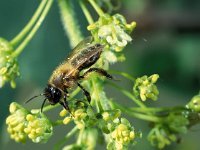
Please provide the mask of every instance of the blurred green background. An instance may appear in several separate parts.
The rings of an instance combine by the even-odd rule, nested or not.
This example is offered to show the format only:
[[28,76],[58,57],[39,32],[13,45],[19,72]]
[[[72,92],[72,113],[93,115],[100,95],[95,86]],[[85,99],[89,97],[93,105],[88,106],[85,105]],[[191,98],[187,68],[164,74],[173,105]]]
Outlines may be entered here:
[[[163,1],[157,0],[123,0],[121,9],[118,11],[127,18],[128,22],[137,21],[137,27],[132,35],[133,41],[125,50],[127,61],[113,65],[111,69],[127,72],[135,76],[150,75],[157,72],[160,76],[159,83],[160,96],[158,102],[150,102],[155,106],[164,106],[185,105],[193,96],[199,92],[200,88],[200,0],[167,0]],[[41,104],[41,100],[37,100],[25,106],[23,103],[32,96],[41,92],[46,85],[48,79],[55,67],[66,57],[70,50],[67,38],[61,25],[57,3],[55,2],[43,24],[33,39],[20,56],[19,61],[21,76],[17,80],[17,88],[13,90],[7,83],[0,91],[0,125],[1,131],[0,142],[0,149],[7,150],[19,149],[24,150],[39,149],[51,149],[58,139],[62,138],[71,128],[72,125],[55,128],[55,134],[47,144],[36,144],[29,142],[25,145],[16,143],[10,140],[5,130],[5,119],[8,114],[8,109],[9,105],[12,101],[16,101],[28,108],[39,108]],[[10,40],[19,32],[28,21],[39,4],[40,0],[0,0],[0,37]],[[200,126],[197,126],[188,132],[188,134],[182,135],[182,141],[178,144],[174,144],[164,149],[177,150],[199,150]],[[139,150],[143,149],[148,150],[157,149],[149,145],[146,139],[149,130],[148,123],[132,118],[131,122],[137,130],[143,130],[143,138],[139,140],[134,149]],[[78,17],[81,26],[86,36],[90,34],[85,29],[87,23],[84,18],[79,7],[74,7],[78,13]],[[110,88],[106,88],[112,93],[108,95],[113,97],[113,99],[118,98],[119,102],[128,103],[126,99],[120,95],[116,97],[116,91]],[[123,82],[116,83],[122,85],[131,90],[132,85],[122,77],[121,79]],[[48,113],[51,118],[56,117],[61,107]],[[102,146],[97,149],[106,149]]]

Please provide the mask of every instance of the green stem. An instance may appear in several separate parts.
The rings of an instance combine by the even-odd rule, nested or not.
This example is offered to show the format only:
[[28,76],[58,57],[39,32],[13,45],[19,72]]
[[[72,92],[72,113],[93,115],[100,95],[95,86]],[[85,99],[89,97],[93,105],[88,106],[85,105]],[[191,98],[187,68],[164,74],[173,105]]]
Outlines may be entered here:
[[82,0],[79,0],[79,3],[86,18],[89,24],[93,24],[94,22],[94,21],[90,13]]
[[175,112],[187,110],[188,109],[182,106],[176,106],[174,107],[161,107],[157,108],[153,107],[148,107],[144,108],[136,107],[129,108],[129,109],[134,111],[146,113],[149,112],[155,113],[162,112]]
[[113,70],[110,70],[109,72],[120,75],[134,82],[135,80],[136,79],[127,73]]
[[112,105],[116,108],[118,108],[123,112],[129,115],[142,120],[153,122],[162,122],[163,120],[162,118],[151,115],[148,115],[135,112],[126,107],[116,103],[117,102],[110,101]]
[[72,48],[76,46],[83,38],[79,28],[79,25],[78,25],[73,6],[71,1],[69,0],[58,0],[58,4],[60,11],[61,19],[66,33],[69,39],[70,43],[70,45]]
[[101,104],[101,100],[100,93],[98,85],[99,80],[98,82],[97,79],[94,77],[93,76],[92,82],[92,86],[93,92],[92,90],[93,93],[92,94],[94,95],[94,99],[96,103],[97,111],[98,112],[103,112],[104,109],[103,108]]
[[138,99],[132,94],[129,92],[120,87],[115,84],[111,82],[107,82],[110,84],[108,85],[111,85],[117,89],[123,94],[129,98],[139,106],[142,108],[146,108],[146,106]]
[[99,16],[103,16],[104,14],[104,13],[100,7],[98,6],[94,0],[88,0],[89,2],[93,7],[98,14]]
[[63,125],[61,124],[63,124],[63,120],[58,120],[54,122],[51,122],[53,126]]
[[79,145],[81,145],[82,141],[82,139],[84,128],[80,130],[79,129],[79,133],[78,138],[76,143]]
[[39,6],[32,17],[27,24],[18,35],[13,38],[10,42],[13,46],[16,46],[25,36],[30,30],[37,20],[44,8],[46,4],[47,0],[42,0]]
[[35,25],[27,36],[24,40],[13,53],[12,56],[13,57],[17,57],[23,50],[33,37],[41,25],[49,11],[52,5],[53,1],[54,0],[48,0],[48,1],[40,17],[36,23]]
[[76,125],[65,137],[56,144],[55,145],[53,149],[54,150],[60,150],[62,145],[71,137],[78,131],[78,129]]

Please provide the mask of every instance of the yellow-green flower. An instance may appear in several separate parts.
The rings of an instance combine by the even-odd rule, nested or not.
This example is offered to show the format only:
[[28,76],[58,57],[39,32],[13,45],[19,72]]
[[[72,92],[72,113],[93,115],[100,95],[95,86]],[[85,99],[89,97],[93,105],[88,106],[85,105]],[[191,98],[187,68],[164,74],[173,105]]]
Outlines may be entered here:
[[121,118],[121,122],[120,124],[116,126],[115,130],[111,133],[111,135],[114,141],[116,149],[118,150],[122,150],[125,147],[132,141],[133,141],[135,137],[135,133],[131,126],[130,127],[130,123],[125,118]]
[[[99,20],[93,24],[92,24],[88,26],[88,30],[91,31],[92,36],[94,37],[95,41],[100,43],[103,45],[105,45],[105,49],[106,49],[113,52],[121,52],[124,47],[130,42],[132,41],[130,34],[136,26],[136,23],[134,22],[127,24],[126,20],[122,15],[118,14],[111,16],[109,14],[105,14],[101,16],[100,16]],[[119,56],[115,53],[106,53],[107,57],[105,57],[105,59],[107,58],[107,61],[111,63],[117,62],[119,58],[121,61],[121,56]],[[111,56],[112,57],[109,57],[107,56]]]
[[53,130],[52,124],[50,122],[47,118],[43,116],[39,117],[35,115],[31,114],[26,115],[27,125],[25,129],[24,130],[24,131],[33,142],[37,143],[41,142],[45,142],[52,136]]
[[9,42],[2,38],[0,38],[0,88],[4,86],[4,84],[8,81],[10,81],[11,87],[14,88],[16,86],[15,81],[14,81],[17,76],[19,76],[19,69],[17,61],[17,59],[12,57],[11,55],[13,51],[13,47],[12,46]]
[[10,106],[9,110],[11,114],[6,118],[7,130],[10,135],[11,139],[13,139],[17,142],[21,142],[24,143],[26,141],[27,137],[26,133],[24,131],[25,128],[27,123],[26,118],[27,113],[28,115],[28,111],[23,108],[18,104],[14,102],[10,104]]
[[200,94],[195,96],[191,99],[191,101],[185,106],[188,108],[194,111],[195,112],[200,112]]
[[159,75],[158,74],[154,74],[149,77],[147,76],[146,75],[136,79],[135,82],[133,89],[134,92],[138,97],[139,95],[142,101],[146,101],[148,99],[157,100],[159,93],[159,92],[156,85],[155,84],[157,81],[159,77]]
[[149,132],[148,137],[147,137],[150,142],[153,146],[157,146],[160,149],[164,148],[166,146],[171,144],[171,142],[175,142],[177,139],[176,135],[173,133],[169,132],[166,128],[161,125],[158,125],[155,127]]
[[72,113],[71,116],[65,116],[69,113],[64,109],[62,110],[59,115],[62,117],[66,117],[63,119],[63,124],[65,124],[65,125],[72,121],[73,120],[75,124],[76,124],[79,129],[81,129],[85,127],[85,122],[84,120],[87,116],[86,109],[84,108],[84,104],[82,103],[83,106],[76,108],[77,109],[72,108],[71,113]]

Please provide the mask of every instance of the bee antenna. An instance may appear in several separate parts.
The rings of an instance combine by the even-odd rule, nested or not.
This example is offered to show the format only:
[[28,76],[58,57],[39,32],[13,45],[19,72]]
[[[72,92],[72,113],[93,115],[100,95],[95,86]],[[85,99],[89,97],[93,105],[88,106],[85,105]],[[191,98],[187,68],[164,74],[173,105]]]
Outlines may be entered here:
[[41,114],[43,112],[43,108],[45,103],[47,99],[44,99],[44,100],[41,107]]
[[43,96],[44,94],[45,93],[41,93],[41,94],[34,96],[25,102],[25,104],[36,98],[40,96]]

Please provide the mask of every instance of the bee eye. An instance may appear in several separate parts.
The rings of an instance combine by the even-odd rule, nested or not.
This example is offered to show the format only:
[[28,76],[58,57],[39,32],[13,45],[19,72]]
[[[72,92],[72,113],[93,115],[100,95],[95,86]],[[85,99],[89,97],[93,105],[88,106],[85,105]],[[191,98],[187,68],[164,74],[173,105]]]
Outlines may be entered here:
[[100,45],[102,44],[97,43],[96,46],[97,48],[102,46]]
[[62,95],[61,91],[57,88],[53,87],[49,85],[45,90],[45,95],[47,99],[48,99],[51,104],[55,104],[60,101],[60,99]]

